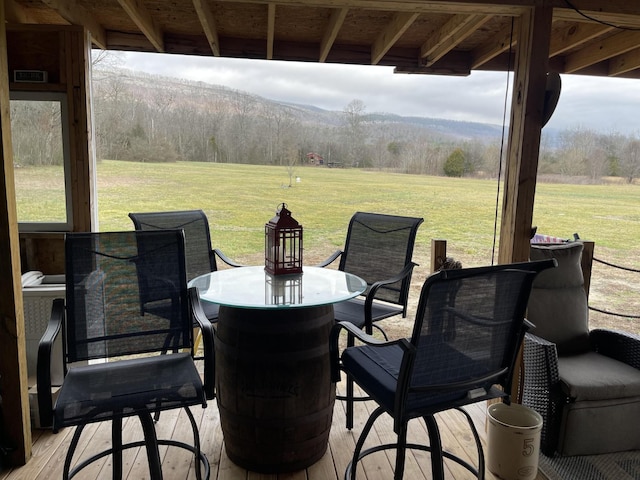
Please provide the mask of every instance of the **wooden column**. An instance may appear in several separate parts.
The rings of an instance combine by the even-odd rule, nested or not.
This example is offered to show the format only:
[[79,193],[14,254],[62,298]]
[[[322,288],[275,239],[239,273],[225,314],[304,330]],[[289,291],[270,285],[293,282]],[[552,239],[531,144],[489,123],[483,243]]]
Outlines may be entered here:
[[552,16],[552,7],[534,7],[521,16],[518,34],[517,50],[514,69],[514,84],[511,111],[508,150],[506,162],[498,260],[500,264],[528,260],[529,256],[529,242],[533,211],[541,133]]
[[73,232],[97,231],[96,168],[94,139],[92,133],[90,91],[90,70],[91,60],[90,53],[91,43],[90,34],[80,27],[69,27],[64,30],[63,52],[66,67],[65,76],[70,119],[70,143],[73,210]]
[[[500,234],[498,263],[502,264],[529,260],[530,236],[534,202],[542,122],[552,20],[552,7],[535,7],[523,14],[519,20],[517,48],[514,69],[514,85],[512,99],[508,150],[506,164]],[[522,349],[521,349],[514,373],[511,394],[513,401],[521,402]]]
[[0,147],[2,158],[2,166],[0,176],[0,264],[0,348],[0,371],[3,402],[2,407],[3,421],[7,435],[15,449],[10,457],[13,465],[24,465],[31,456],[31,447],[32,443],[29,413],[26,352],[22,294],[20,276],[20,261],[11,136],[6,28],[4,13],[4,2],[0,2],[0,124],[1,134]]

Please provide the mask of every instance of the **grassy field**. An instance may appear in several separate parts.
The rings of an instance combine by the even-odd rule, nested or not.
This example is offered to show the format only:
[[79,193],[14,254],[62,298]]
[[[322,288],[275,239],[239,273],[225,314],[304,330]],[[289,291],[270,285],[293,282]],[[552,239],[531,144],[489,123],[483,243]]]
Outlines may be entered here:
[[[449,254],[467,266],[491,264],[493,255],[497,259],[497,239],[494,246],[494,225],[497,199],[503,200],[496,181],[408,175],[355,169],[332,169],[312,167],[297,167],[291,188],[286,168],[247,165],[194,163],[150,164],[102,160],[98,166],[98,197],[99,227],[101,231],[133,229],[128,212],[188,209],[203,209],[210,220],[213,245],[237,260],[253,264],[262,262],[265,223],[273,216],[278,205],[285,201],[293,215],[304,227],[305,264],[315,264],[343,245],[348,221],[356,210],[424,217],[424,222],[419,230],[414,258],[420,265],[416,271],[412,296],[416,301],[422,280],[428,272],[431,239],[447,239]],[[626,267],[640,269],[640,185],[579,185],[538,183],[533,222],[540,232],[569,239],[577,232],[581,238],[596,241],[595,257]],[[595,266],[590,303],[599,308],[632,315],[640,315],[640,277],[600,265]],[[32,184],[40,188],[46,183],[46,173],[37,176],[30,168],[16,169],[17,185]],[[640,320],[614,319],[622,327],[640,331]],[[33,199],[19,195],[19,214],[33,204]],[[600,321],[600,314],[594,314],[591,320]]]

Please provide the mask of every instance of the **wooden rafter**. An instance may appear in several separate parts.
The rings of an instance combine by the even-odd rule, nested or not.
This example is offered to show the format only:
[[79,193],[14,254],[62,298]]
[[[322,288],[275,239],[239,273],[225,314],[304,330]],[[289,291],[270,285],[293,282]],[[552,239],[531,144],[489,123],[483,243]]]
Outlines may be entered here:
[[119,3],[125,11],[157,51],[163,53],[165,49],[162,31],[156,24],[148,10],[145,8],[139,0],[118,0]]
[[347,8],[341,8],[339,9],[334,9],[329,20],[329,23],[324,33],[320,46],[319,62],[321,63],[325,62],[337,35],[344,22],[349,9]]
[[420,57],[423,58],[426,66],[431,66],[451,50],[458,44],[491,19],[492,15],[455,15],[436,32],[421,46],[420,53]]
[[273,55],[275,32],[275,18],[276,6],[273,2],[268,4],[267,21],[267,52],[266,59],[273,59]]
[[550,57],[564,53],[566,51],[579,46],[600,36],[611,31],[615,27],[606,26],[599,24],[578,23],[567,27],[555,35],[552,35],[550,47]]
[[508,50],[517,44],[518,32],[518,21],[514,19],[513,27],[511,22],[491,39],[478,47],[471,52],[471,70],[476,69]]
[[411,24],[415,21],[419,14],[415,13],[397,13],[381,34],[377,38],[373,44],[371,50],[371,64],[376,65],[386,53],[396,42]]
[[220,56],[220,43],[214,15],[207,3],[202,0],[192,0],[197,14],[214,56]]
[[30,9],[27,8],[19,4],[14,0],[4,0],[5,19],[9,23],[37,23],[36,19],[32,15]]
[[106,34],[104,29],[94,17],[83,7],[74,0],[43,0],[49,7],[57,11],[59,15],[72,25],[84,26],[91,34],[93,43],[102,49],[106,49],[107,45]]
[[617,76],[630,71],[640,68],[640,47],[635,49],[621,55],[616,56],[609,61],[609,76]]
[[569,55],[565,59],[565,73],[573,73],[590,66],[613,57],[620,54],[625,53],[636,48],[640,45],[640,32],[630,31],[624,31],[600,41],[595,46],[590,44],[588,49],[583,49]]

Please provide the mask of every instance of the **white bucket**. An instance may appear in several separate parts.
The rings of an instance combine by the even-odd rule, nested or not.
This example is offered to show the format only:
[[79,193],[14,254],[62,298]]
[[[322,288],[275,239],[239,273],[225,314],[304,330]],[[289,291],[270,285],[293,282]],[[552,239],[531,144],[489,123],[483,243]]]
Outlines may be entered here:
[[511,404],[497,403],[489,406],[487,410],[487,466],[490,472],[504,480],[533,480],[537,476],[540,445],[540,437],[543,420],[539,414],[532,409],[519,404]]

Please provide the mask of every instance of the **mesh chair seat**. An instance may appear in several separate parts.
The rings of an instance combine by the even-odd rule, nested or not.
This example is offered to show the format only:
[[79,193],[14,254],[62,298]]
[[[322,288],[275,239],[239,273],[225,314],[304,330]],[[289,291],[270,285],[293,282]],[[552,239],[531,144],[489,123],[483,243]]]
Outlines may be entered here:
[[[404,351],[397,343],[382,347],[360,346],[347,348],[342,355],[343,366],[352,376],[356,383],[382,406],[388,414],[394,415],[395,399]],[[417,377],[421,385],[445,385],[454,377],[462,382],[490,374],[484,362],[478,362],[457,350],[444,345],[434,345],[422,361],[432,366]],[[458,404],[468,404],[467,394],[471,387],[443,393],[434,389],[433,395],[426,392],[416,393],[409,393],[406,405],[407,417],[421,416],[452,408]],[[491,395],[500,396],[503,394],[492,391]]]
[[116,414],[127,416],[136,415],[142,410],[164,410],[196,405],[207,406],[202,381],[189,353],[177,353],[173,354],[118,361],[120,362],[94,364],[80,368],[70,368],[60,392],[54,410],[53,428],[55,432],[63,427],[101,421],[110,418]]
[[[361,328],[365,327],[365,299],[360,297],[334,304],[334,317],[340,321],[347,321]],[[403,307],[395,305],[378,302],[372,303],[372,317],[376,322],[393,316],[402,314]]]

